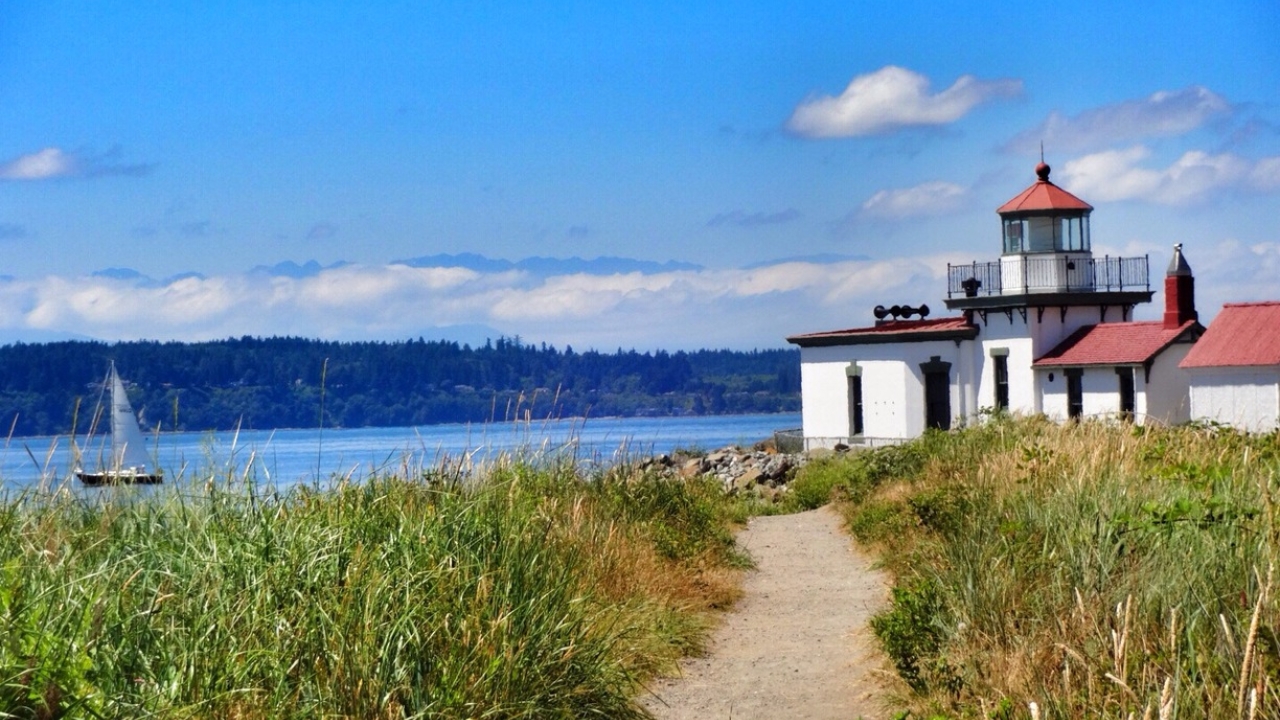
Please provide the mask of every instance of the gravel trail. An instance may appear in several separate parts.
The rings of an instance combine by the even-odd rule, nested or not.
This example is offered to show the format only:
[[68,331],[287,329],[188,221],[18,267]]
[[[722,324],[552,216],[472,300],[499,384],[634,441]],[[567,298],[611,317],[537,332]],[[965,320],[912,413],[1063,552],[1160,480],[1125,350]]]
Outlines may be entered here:
[[835,510],[825,508],[792,515],[753,518],[737,539],[756,561],[757,569],[746,577],[743,597],[715,632],[707,656],[682,662],[682,677],[656,680],[638,701],[660,720],[789,718],[821,720],[884,717],[879,679],[885,666],[868,626],[869,617],[887,602],[887,579],[871,567],[871,560],[853,547]]

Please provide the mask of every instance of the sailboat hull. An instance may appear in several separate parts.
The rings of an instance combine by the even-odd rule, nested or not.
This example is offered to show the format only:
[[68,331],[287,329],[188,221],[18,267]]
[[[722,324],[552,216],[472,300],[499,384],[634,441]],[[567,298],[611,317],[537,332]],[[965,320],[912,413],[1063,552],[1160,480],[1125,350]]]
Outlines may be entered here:
[[92,472],[76,472],[76,476],[85,486],[104,486],[134,484],[157,484],[163,482],[163,475],[158,473],[149,473],[128,469]]

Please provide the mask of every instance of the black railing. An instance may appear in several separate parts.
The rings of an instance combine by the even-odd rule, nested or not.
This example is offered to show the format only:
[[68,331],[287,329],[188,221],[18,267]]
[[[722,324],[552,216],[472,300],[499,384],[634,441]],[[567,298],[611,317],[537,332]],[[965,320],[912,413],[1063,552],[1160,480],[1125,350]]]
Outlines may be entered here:
[[1129,258],[1114,257],[1092,258],[1065,256],[1040,257],[1032,256],[1011,256],[999,261],[954,265],[948,264],[948,298],[1034,293],[1150,290],[1148,256]]

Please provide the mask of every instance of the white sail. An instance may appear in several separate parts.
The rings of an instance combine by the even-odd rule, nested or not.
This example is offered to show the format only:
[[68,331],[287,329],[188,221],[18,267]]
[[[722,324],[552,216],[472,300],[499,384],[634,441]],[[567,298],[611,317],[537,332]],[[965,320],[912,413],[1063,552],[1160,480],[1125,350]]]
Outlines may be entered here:
[[129,401],[122,381],[116,372],[113,364],[110,370],[112,407],[111,432],[112,436],[112,469],[134,468],[141,471],[148,465],[149,461],[145,445],[145,438]]

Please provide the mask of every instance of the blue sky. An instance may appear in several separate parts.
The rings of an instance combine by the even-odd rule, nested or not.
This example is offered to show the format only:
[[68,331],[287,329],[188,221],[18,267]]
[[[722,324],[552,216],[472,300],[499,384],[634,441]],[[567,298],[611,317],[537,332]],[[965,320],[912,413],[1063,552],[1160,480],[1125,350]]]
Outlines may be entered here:
[[[866,324],[873,305],[927,302],[940,312],[946,262],[995,259],[1001,249],[995,207],[1030,184],[1042,141],[1056,182],[1092,203],[1095,252],[1150,255],[1161,269],[1174,242],[1185,243],[1206,320],[1223,301],[1280,298],[1280,41],[1280,7],[1273,2],[1171,3],[1157,11],[1128,3],[966,5],[913,2],[747,3],[37,3],[18,0],[0,10],[0,340],[65,337],[189,339],[281,333],[344,339],[519,335],[531,341],[599,348],[775,347],[788,334]],[[405,264],[397,261],[465,252],[497,259],[622,257],[649,263],[482,268],[442,260]]]

